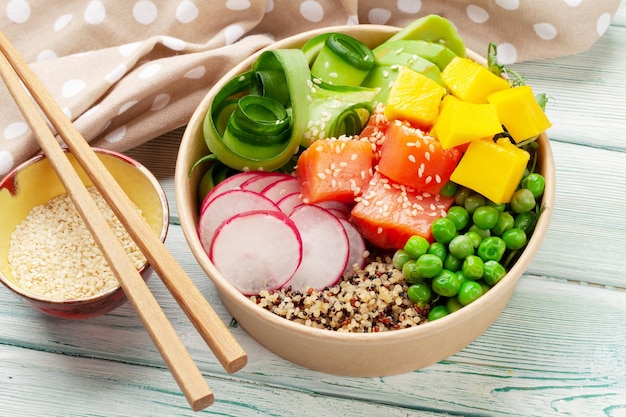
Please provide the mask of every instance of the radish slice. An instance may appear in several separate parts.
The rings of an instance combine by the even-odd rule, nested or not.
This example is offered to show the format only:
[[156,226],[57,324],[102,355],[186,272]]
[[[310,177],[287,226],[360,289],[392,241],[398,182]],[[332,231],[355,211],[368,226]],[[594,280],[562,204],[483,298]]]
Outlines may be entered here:
[[352,223],[345,219],[339,217],[339,220],[343,226],[347,234],[350,246],[349,257],[346,268],[344,272],[352,272],[356,268],[362,268],[364,265],[367,251],[365,241],[360,233]]
[[233,216],[221,224],[216,232],[213,242],[210,248],[209,255],[213,263],[223,276],[235,287],[245,295],[257,294],[261,291],[278,289],[290,279],[298,268],[302,259],[302,241],[294,223],[289,217],[278,211],[251,211]]
[[287,195],[278,201],[277,205],[281,211],[288,215],[290,215],[295,208],[303,204],[300,193],[298,192]]
[[345,219],[345,220],[349,219],[350,213],[351,212],[347,212],[341,209],[333,208],[329,209],[327,209],[330,213],[334,215],[338,218],[341,219]]
[[314,203],[316,205],[323,208],[328,209],[343,211],[344,213],[349,214],[351,210],[351,206],[349,204],[337,201],[324,201],[320,202]]
[[267,198],[257,193],[248,190],[234,189],[222,193],[210,201],[206,206],[199,219],[198,230],[200,240],[205,250],[209,249],[216,230],[221,223],[235,215],[253,210],[280,211],[276,204]]
[[262,190],[261,194],[265,196],[271,200],[277,202],[287,195],[294,193],[300,193],[300,183],[297,178],[292,176],[288,176],[288,177],[273,183],[269,185],[264,189]]
[[258,173],[253,171],[249,171],[236,174],[227,178],[223,181],[216,185],[207,195],[203,201],[200,209],[200,213],[202,213],[208,203],[215,198],[221,194],[227,191],[235,189],[240,189],[242,184],[252,178],[256,177]]
[[249,179],[242,184],[240,188],[260,193],[268,186],[291,176],[285,173],[271,172],[256,171],[255,176]]
[[294,275],[284,286],[291,286],[292,290],[306,291],[308,287],[319,289],[334,285],[342,276],[347,264],[349,255],[349,243],[346,231],[338,219],[326,210],[317,206],[304,204],[295,208],[290,216],[300,233],[302,241],[302,262]]

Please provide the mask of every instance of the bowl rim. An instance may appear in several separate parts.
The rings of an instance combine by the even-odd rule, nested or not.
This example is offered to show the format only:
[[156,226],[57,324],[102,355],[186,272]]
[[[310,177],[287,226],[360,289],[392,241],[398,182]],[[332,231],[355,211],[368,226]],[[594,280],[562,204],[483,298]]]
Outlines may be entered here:
[[[384,25],[361,24],[335,26],[307,31],[276,42],[252,54],[230,70],[216,83],[210,89],[194,112],[183,134],[176,163],[175,180],[175,193],[180,223],[189,246],[199,264],[214,284],[221,299],[223,293],[236,302],[248,313],[261,315],[262,319],[271,325],[280,327],[299,336],[313,338],[321,337],[329,341],[376,344],[387,344],[391,341],[418,338],[422,335],[448,331],[452,323],[459,325],[471,320],[491,305],[497,304],[506,293],[513,290],[519,279],[527,268],[538,250],[549,226],[555,197],[555,179],[553,155],[547,133],[543,131],[538,140],[541,154],[540,169],[546,180],[546,185],[541,203],[544,209],[523,252],[502,280],[476,301],[463,307],[464,314],[450,314],[435,321],[431,321],[407,328],[389,331],[367,333],[351,332],[342,332],[308,326],[281,317],[255,304],[246,296],[241,293],[222,276],[204,252],[196,232],[198,214],[191,211],[194,205],[186,202],[191,201],[197,202],[196,192],[189,190],[191,182],[189,171],[192,165],[185,160],[185,156],[191,153],[198,135],[197,131],[191,131],[192,126],[201,127],[203,118],[210,105],[212,98],[225,82],[238,74],[251,64],[258,55],[267,50],[289,47],[298,47],[314,36],[332,31],[365,32],[374,30],[390,36],[397,32],[400,28]],[[467,53],[468,57],[484,65],[487,59],[468,48]]]
[[[158,196],[162,210],[161,229],[159,233],[159,239],[164,242],[169,229],[170,208],[166,193],[158,180],[150,170],[138,161],[122,153],[107,149],[92,146],[92,150],[97,154],[109,156],[128,164],[139,170],[146,178],[152,186]],[[121,290],[121,286],[119,283],[114,287],[106,291],[97,293],[91,296],[72,299],[62,300],[46,297],[28,290],[15,283],[0,272],[0,282],[16,294],[33,302],[51,305],[64,306],[80,303],[93,303],[104,299]],[[43,160],[48,158],[43,152],[39,153],[19,164],[4,176],[0,181],[0,185],[14,177],[22,170]],[[147,260],[138,270],[140,274],[150,268],[150,264]],[[65,153],[72,153],[66,148],[62,148]]]

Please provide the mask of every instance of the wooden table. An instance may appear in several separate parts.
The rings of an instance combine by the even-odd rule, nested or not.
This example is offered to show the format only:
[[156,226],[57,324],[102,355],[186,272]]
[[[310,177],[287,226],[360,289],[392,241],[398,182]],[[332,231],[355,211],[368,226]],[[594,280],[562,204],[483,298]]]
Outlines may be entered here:
[[[520,282],[508,306],[492,327],[465,349],[440,363],[412,373],[384,378],[342,378],[300,368],[269,352],[239,328],[231,329],[250,357],[248,365],[236,374],[226,374],[156,276],[148,283],[217,395],[215,405],[193,414],[129,304],[108,315],[84,321],[68,321],[45,317],[18,301],[6,288],[0,287],[0,416],[177,416],[206,415],[233,416],[432,416],[451,415],[474,416],[626,416],[626,69],[626,2],[604,37],[587,52],[575,56],[515,65],[536,91],[545,91],[551,98],[547,111],[554,125],[550,130],[558,183],[553,219],[542,248]],[[172,211],[167,245],[226,323],[232,322],[208,279],[189,250],[178,223],[173,190],[174,165],[182,128],[129,152],[155,173],[167,190]]]

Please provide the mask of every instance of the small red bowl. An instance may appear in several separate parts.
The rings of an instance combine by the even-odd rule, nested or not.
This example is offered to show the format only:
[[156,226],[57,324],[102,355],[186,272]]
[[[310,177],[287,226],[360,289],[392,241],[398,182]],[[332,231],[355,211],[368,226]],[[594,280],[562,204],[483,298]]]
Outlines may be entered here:
[[[32,292],[20,286],[11,271],[8,258],[10,238],[17,225],[23,221],[33,207],[44,204],[53,198],[66,192],[45,154],[40,154],[21,164],[0,180],[0,206],[3,214],[0,218],[0,281],[17,296],[40,311],[53,316],[71,319],[83,319],[97,316],[110,312],[128,300],[120,286],[102,292],[88,297],[66,300],[52,299]],[[150,171],[138,162],[122,154],[102,149],[93,149],[131,200],[142,212],[149,224],[162,241],[165,241],[169,225],[169,205],[164,191],[158,181]],[[73,156],[68,152],[68,157],[86,185],[91,187],[92,183],[82,170]],[[138,269],[144,280],[148,280],[154,270],[147,262]]]

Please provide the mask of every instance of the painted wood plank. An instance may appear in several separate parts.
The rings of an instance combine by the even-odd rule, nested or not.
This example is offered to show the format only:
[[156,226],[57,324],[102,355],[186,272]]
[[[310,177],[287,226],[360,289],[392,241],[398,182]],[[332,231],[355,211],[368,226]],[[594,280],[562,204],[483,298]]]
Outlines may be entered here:
[[[405,417],[414,413],[402,407],[354,400],[335,396],[324,396],[290,389],[281,390],[268,386],[211,378],[207,379],[216,396],[216,402],[208,408],[199,412],[192,412],[166,370],[120,363],[111,366],[110,362],[88,358],[81,358],[21,349],[8,349],[0,345],[0,407],[2,415],[15,417],[56,416],[70,417],[75,416],[132,417],[153,416],[277,416],[300,415],[349,416],[386,416]],[[436,412],[420,411],[419,415],[431,417],[443,415]]]
[[516,64],[510,67],[524,75],[535,92],[545,92],[551,99],[545,110],[554,125],[547,133],[554,139],[558,140],[624,150],[626,146],[624,139],[623,127],[626,122],[626,110],[623,99],[626,94],[626,78],[623,73],[626,62],[626,49],[623,44],[626,37],[626,27],[611,26],[592,48],[580,54],[548,60]]
[[557,142],[552,143],[555,160],[557,183],[555,205],[549,230],[539,252],[530,267],[528,272],[552,277],[626,288],[626,258],[623,243],[626,236],[626,217],[623,212],[626,207],[626,195],[623,191],[626,183],[626,153]]
[[612,22],[612,26],[622,26],[622,27],[626,26],[626,1],[622,1]]

